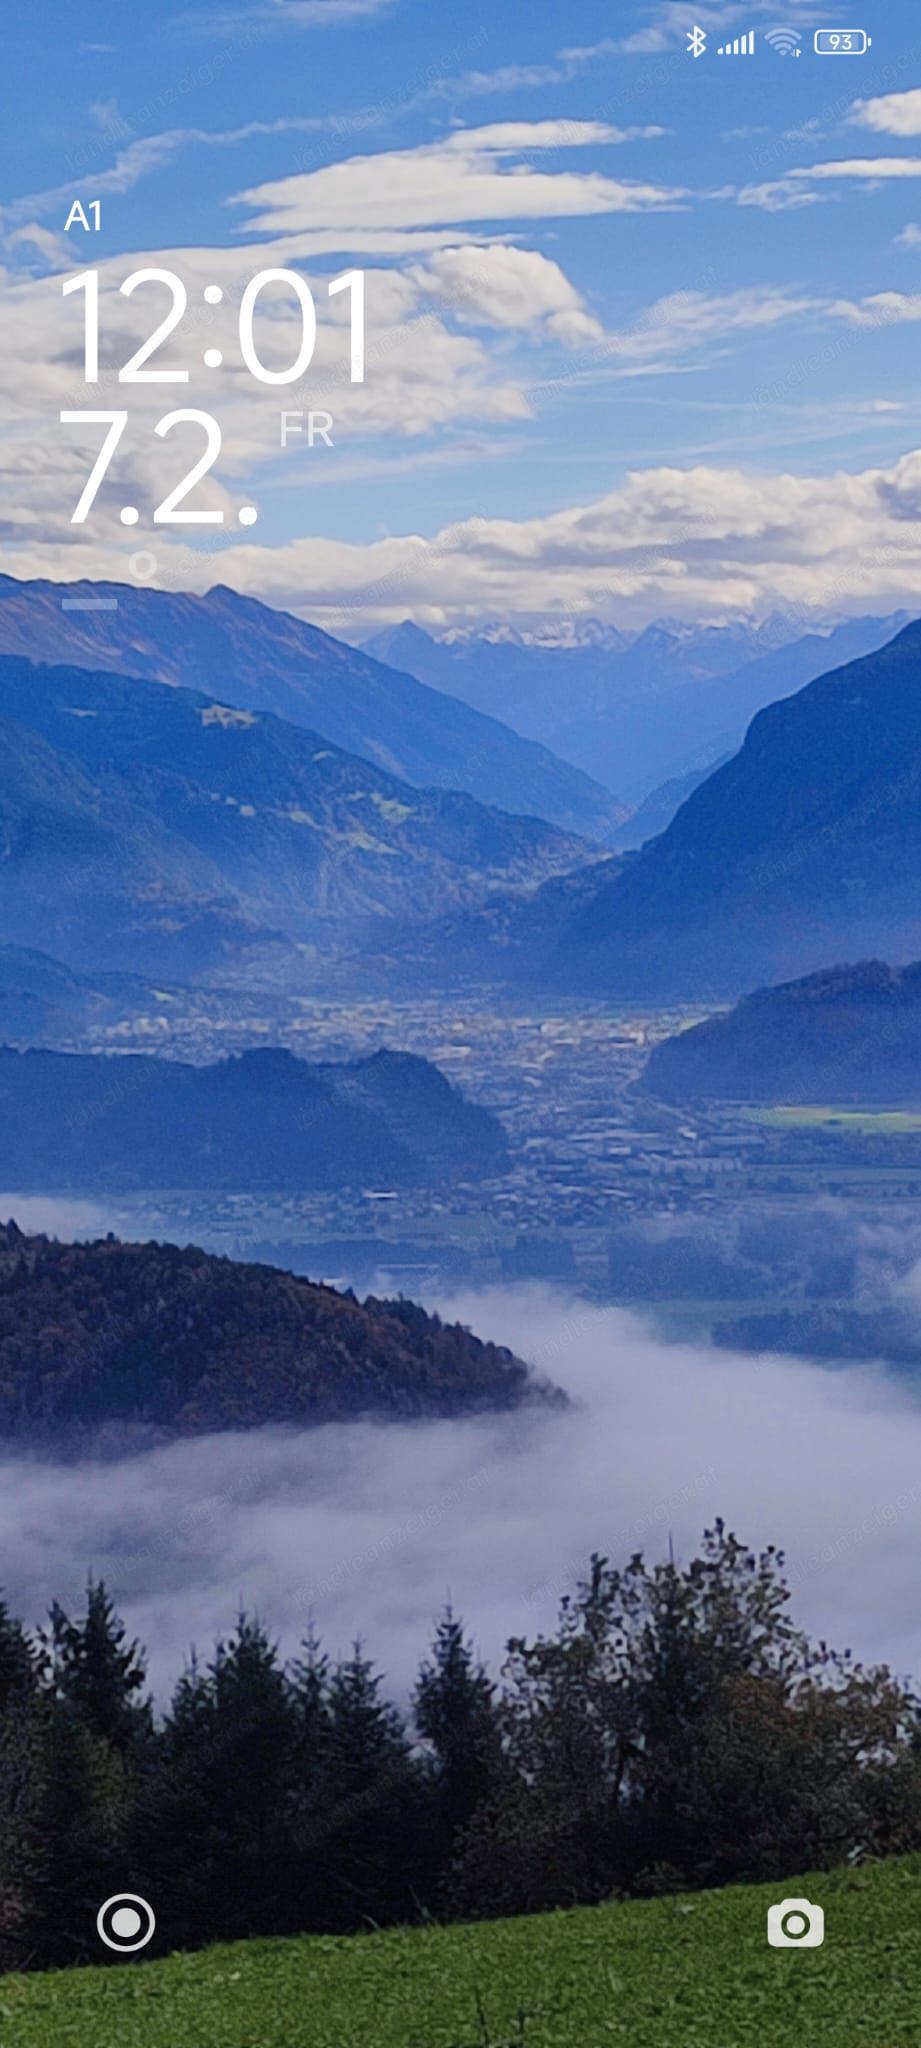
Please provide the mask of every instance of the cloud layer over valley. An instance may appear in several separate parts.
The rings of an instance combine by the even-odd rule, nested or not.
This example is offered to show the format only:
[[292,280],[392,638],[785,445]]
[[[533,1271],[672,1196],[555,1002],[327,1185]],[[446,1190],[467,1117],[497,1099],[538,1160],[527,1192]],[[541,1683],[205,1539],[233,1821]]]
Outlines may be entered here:
[[552,1625],[559,1594],[598,1548],[619,1559],[638,1548],[662,1556],[670,1539],[687,1559],[703,1526],[720,1513],[752,1544],[776,1540],[786,1548],[799,1619],[866,1659],[888,1658],[901,1671],[921,1672],[916,1560],[921,1526],[921,1406],[907,1384],[874,1369],[823,1370],[808,1363],[665,1344],[623,1310],[588,1307],[541,1289],[516,1289],[445,1304],[480,1332],[510,1344],[571,1393],[572,1410],[405,1426],[348,1424],[305,1433],[273,1430],[200,1439],[101,1462],[56,1464],[0,1455],[0,1549],[5,1597],[31,1621],[38,1621],[52,1596],[78,1604],[87,1570],[105,1576],[130,1624],[149,1646],[157,1690],[165,1693],[193,1641],[203,1655],[243,1605],[258,1611],[292,1652],[313,1618],[331,1652],[345,1651],[359,1631],[396,1692],[409,1687],[434,1615],[449,1596],[493,1663],[509,1634]]

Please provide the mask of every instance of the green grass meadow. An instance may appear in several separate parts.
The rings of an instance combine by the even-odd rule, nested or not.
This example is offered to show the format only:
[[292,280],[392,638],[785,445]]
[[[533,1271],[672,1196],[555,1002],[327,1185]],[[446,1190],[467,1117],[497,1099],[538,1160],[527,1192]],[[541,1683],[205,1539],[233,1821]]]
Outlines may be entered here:
[[750,1120],[770,1127],[782,1129],[839,1129],[845,1133],[867,1135],[904,1135],[921,1131],[921,1111],[916,1107],[879,1109],[867,1108],[846,1108],[816,1105],[779,1105],[764,1109],[746,1109],[745,1114]]
[[[791,1880],[784,1885],[740,1887],[481,1925],[378,1934],[348,1939],[265,1940],[105,1968],[0,1979],[0,2041],[16,2048],[523,2048],[829,2048],[917,2048],[921,2038],[921,1855],[858,1869]],[[766,1942],[766,1907],[783,1896],[805,1896],[826,1910],[826,1944],[814,1950],[774,1950]]]

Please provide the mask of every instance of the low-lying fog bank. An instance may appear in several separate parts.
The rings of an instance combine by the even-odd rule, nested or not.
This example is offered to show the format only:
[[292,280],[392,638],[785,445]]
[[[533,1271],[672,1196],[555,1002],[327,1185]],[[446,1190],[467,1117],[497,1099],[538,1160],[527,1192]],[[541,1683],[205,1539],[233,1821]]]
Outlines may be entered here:
[[345,1651],[359,1632],[397,1693],[410,1685],[434,1616],[449,1595],[490,1660],[497,1663],[507,1635],[552,1625],[559,1593],[597,1547],[620,1559],[638,1547],[660,1556],[670,1541],[687,1558],[705,1524],[721,1513],[749,1542],[784,1545],[802,1622],[867,1659],[889,1659],[900,1672],[921,1673],[921,1598],[916,1585],[921,1529],[921,1406],[906,1384],[877,1369],[824,1370],[808,1363],[665,1344],[623,1309],[589,1307],[542,1288],[517,1288],[436,1304],[533,1361],[574,1398],[573,1410],[410,1425],[343,1424],[308,1432],[268,1430],[198,1439],[107,1463],[55,1465],[0,1451],[0,1577],[8,1603],[31,1622],[40,1619],[52,1597],[78,1604],[87,1571],[105,1577],[133,1631],[147,1644],[157,1691],[166,1691],[193,1642],[203,1654],[242,1606],[257,1610],[291,1651],[313,1619],[331,1652]]

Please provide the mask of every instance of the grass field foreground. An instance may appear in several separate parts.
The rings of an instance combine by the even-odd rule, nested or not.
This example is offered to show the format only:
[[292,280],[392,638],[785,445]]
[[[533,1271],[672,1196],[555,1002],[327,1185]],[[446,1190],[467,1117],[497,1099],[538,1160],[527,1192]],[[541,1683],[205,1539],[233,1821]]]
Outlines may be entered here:
[[[523,2048],[737,2048],[917,2048],[921,2037],[921,1855],[852,1870],[791,1880],[783,1885],[742,1887],[473,1926],[390,1932],[349,1939],[262,1940],[146,1962],[0,1980],[0,2040],[20,2048]],[[825,1946],[809,1950],[772,1950],[766,1942],[766,1908],[784,1896],[805,1896],[826,1911]]]

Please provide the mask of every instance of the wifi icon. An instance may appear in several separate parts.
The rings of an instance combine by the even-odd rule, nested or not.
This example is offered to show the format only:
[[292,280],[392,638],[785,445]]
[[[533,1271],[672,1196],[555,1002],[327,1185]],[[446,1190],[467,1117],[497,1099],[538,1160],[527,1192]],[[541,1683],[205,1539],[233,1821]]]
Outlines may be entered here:
[[792,55],[798,57],[801,53],[800,47],[802,40],[801,34],[796,30],[785,27],[779,27],[765,32],[764,39],[780,56],[785,57]]

